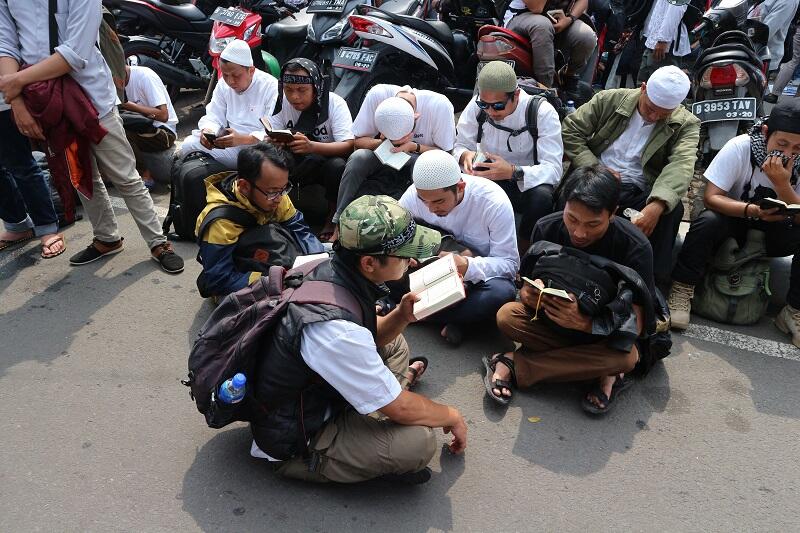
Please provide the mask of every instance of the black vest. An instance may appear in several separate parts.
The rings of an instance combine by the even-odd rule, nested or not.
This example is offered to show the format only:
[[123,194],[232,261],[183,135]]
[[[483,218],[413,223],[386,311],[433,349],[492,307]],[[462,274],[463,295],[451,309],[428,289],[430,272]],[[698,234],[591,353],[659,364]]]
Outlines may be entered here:
[[375,301],[383,295],[381,288],[346,266],[339,257],[335,256],[332,260],[324,262],[304,279],[327,281],[343,286],[353,294],[361,305],[364,322],[360,323],[351,313],[338,307],[321,304],[290,304],[288,310],[269,338],[265,339],[264,353],[257,371],[255,397],[265,406],[265,410],[255,416],[251,424],[253,436],[259,448],[274,458],[284,460],[305,452],[307,443],[324,424],[326,412],[334,416],[347,407],[347,403],[335,389],[319,377],[304,361],[300,352],[302,330],[308,324],[331,320],[342,319],[357,323],[370,330],[374,338],[376,334]]

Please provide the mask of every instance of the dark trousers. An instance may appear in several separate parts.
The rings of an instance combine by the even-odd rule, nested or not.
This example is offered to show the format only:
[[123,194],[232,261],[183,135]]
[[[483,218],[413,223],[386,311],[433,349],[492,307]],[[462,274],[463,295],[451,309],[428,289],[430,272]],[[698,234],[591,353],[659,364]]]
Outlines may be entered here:
[[793,308],[800,308],[800,243],[800,228],[789,226],[781,222],[769,223],[728,216],[706,209],[692,222],[671,276],[674,281],[691,285],[697,285],[704,276],[707,266],[716,250],[725,239],[732,236],[742,245],[748,229],[757,229],[766,233],[766,249],[768,257],[783,257],[794,255],[791,267],[789,290],[786,299]]
[[11,110],[0,112],[0,133],[3,137],[0,146],[0,216],[6,223],[6,228],[10,231],[23,231],[34,228],[37,236],[57,232],[58,218],[51,197],[49,187],[45,177],[33,158],[29,140],[19,132],[11,116]]
[[343,174],[346,164],[345,160],[340,157],[328,157],[316,154],[309,154],[295,157],[295,166],[291,174],[292,181],[300,187],[312,184],[319,184],[324,187],[326,200],[331,204],[336,203]]
[[[680,201],[672,211],[663,213],[649,238],[653,253],[654,280],[659,287],[668,287],[670,280],[673,248],[684,212],[683,205]],[[631,208],[640,211],[645,207],[650,191],[643,191],[631,183],[623,183],[617,215],[622,215],[625,208]]]
[[522,218],[518,235],[523,239],[530,241],[535,224],[541,218],[553,212],[554,194],[554,186],[546,184],[537,186],[522,192],[516,183],[511,180],[503,180],[495,182],[504,190],[511,201],[514,211],[521,214]]

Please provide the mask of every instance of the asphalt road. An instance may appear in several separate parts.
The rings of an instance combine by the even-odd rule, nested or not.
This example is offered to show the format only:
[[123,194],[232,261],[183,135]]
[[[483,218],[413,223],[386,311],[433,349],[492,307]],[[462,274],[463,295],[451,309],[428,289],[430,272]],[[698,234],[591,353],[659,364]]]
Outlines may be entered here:
[[[579,408],[580,390],[571,386],[543,386],[517,395],[509,408],[502,410],[484,398],[479,358],[503,346],[495,330],[475,331],[458,350],[446,346],[431,326],[412,326],[406,334],[414,354],[427,355],[432,363],[417,391],[460,408],[469,422],[469,446],[465,456],[436,455],[433,480],[420,487],[400,487],[374,482],[353,486],[316,486],[277,478],[265,462],[249,457],[250,435],[245,425],[209,430],[181,384],[191,340],[212,309],[198,296],[194,282],[199,270],[192,243],[177,243],[176,249],[188,261],[185,273],[171,277],[157,268],[126,209],[116,209],[125,243],[125,253],[82,267],[69,267],[67,257],[91,241],[91,228],[85,220],[65,231],[69,253],[52,260],[41,260],[35,243],[0,254],[0,529],[7,531],[534,531],[794,531],[800,522],[800,352],[765,319],[755,327],[731,329],[701,321],[684,335],[674,335],[674,353],[622,397],[616,410],[603,420],[588,419]],[[153,194],[163,209],[168,194],[163,189]]]

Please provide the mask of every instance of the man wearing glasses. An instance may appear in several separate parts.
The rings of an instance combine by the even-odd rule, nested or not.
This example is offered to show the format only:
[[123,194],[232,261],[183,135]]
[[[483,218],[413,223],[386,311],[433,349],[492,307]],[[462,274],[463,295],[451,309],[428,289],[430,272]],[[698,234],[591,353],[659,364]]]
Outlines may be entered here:
[[259,277],[263,273],[242,271],[236,267],[234,259],[236,247],[241,237],[249,228],[226,218],[215,219],[201,231],[205,218],[213,209],[222,205],[234,206],[252,215],[259,226],[272,223],[280,224],[290,231],[295,242],[291,243],[303,254],[319,253],[325,250],[305,222],[302,213],[295,209],[288,195],[293,186],[289,181],[287,154],[273,145],[264,142],[244,148],[238,155],[237,172],[222,172],[206,179],[207,205],[198,217],[196,231],[200,240],[200,254],[203,270],[198,279],[198,288],[202,296],[221,297],[245,287]]
[[539,103],[536,128],[538,133],[535,139],[526,122],[527,109],[533,97],[519,88],[513,67],[501,61],[493,61],[484,66],[477,79],[478,95],[462,112],[457,127],[456,144],[453,153],[466,173],[495,181],[508,195],[516,212],[522,215],[518,236],[519,249],[523,252],[527,249],[535,222],[553,211],[553,192],[562,174],[562,160],[563,150],[559,118],[555,109],[543,99]]

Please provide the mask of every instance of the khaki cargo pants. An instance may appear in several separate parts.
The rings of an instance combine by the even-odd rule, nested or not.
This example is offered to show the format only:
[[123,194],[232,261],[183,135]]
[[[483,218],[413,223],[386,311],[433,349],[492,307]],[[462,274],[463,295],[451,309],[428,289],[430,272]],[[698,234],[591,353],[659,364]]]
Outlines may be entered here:
[[[362,415],[350,408],[328,422],[318,433],[310,445],[311,460],[307,461],[300,457],[275,464],[275,471],[282,476],[318,482],[354,483],[371,479],[387,474],[398,474],[421,470],[430,462],[436,450],[436,438],[432,429],[424,426],[403,426],[382,417]],[[378,350],[385,363],[397,377],[404,389],[409,386],[405,374],[408,368],[409,348],[401,334],[394,341]]]

